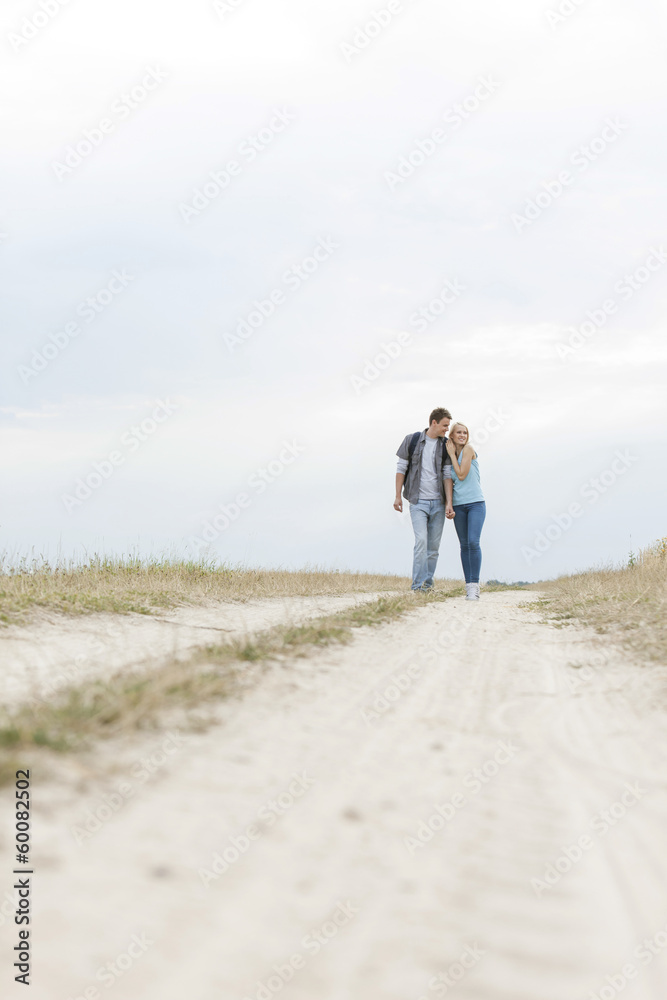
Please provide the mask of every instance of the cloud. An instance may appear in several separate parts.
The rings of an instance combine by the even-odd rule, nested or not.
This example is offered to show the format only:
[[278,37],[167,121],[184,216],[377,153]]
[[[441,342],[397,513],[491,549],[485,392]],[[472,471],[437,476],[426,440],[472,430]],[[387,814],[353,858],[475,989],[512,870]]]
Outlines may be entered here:
[[[220,17],[211,3],[176,14],[155,1],[99,9],[71,3],[17,54],[8,52],[0,77],[16,96],[2,113],[3,187],[11,196],[1,207],[4,474],[12,478],[3,522],[4,545],[66,548],[181,545],[220,504],[230,504],[255,472],[297,438],[307,450],[215,541],[219,557],[297,565],[306,561],[395,571],[410,569],[410,526],[397,520],[391,505],[396,445],[407,431],[423,426],[433,405],[447,405],[473,428],[503,407],[509,418],[479,446],[490,517],[485,529],[485,572],[499,578],[548,574],[624,556],[628,504],[641,481],[641,521],[633,545],[663,534],[664,472],[643,443],[642,461],[529,567],[520,550],[615,454],[637,442],[657,443],[663,421],[665,275],[659,270],[626,301],[614,290],[662,238],[664,145],[654,122],[664,116],[665,62],[659,44],[662,8],[602,10],[584,3],[562,25],[550,26],[546,13],[553,5],[514,0],[510,10],[486,0],[444,7],[437,0],[404,0],[402,13],[349,62],[340,52],[372,13],[351,0],[323,8],[301,1],[245,0]],[[78,508],[68,513],[60,494],[103,459],[136,419],[143,419],[158,398],[179,399],[179,411]],[[51,168],[153,65],[167,74],[160,86],[126,117],[60,183]],[[18,373],[76,317],[81,301],[104,290],[115,268],[137,275],[126,291],[27,382]],[[333,238],[340,246],[231,352],[224,341],[273,291],[286,291],[285,273],[303,263],[320,239]],[[243,167],[224,190],[209,195],[202,213],[187,226],[178,207],[235,158]],[[418,163],[393,191],[384,176],[440,126],[448,137]],[[519,234],[511,222],[569,168],[575,180]],[[562,346],[611,295],[620,308],[569,356],[558,356]],[[401,333],[412,340],[358,393],[350,382]],[[454,280],[466,290],[421,329],[413,319]],[[599,154],[593,145],[610,117],[627,125]],[[263,132],[279,107],[295,120],[270,141]],[[471,95],[486,76],[499,82],[490,98],[475,107]],[[457,572],[453,537],[443,549],[444,571]],[[24,16],[4,9],[0,28],[8,34]],[[584,145],[595,152],[584,169],[571,160]]]

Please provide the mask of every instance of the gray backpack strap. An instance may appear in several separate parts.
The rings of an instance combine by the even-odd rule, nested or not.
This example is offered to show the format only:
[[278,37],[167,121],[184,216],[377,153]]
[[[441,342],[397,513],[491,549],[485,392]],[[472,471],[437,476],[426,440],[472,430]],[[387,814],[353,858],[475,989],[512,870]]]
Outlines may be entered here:
[[[408,445],[408,469],[410,466],[411,462],[414,451],[416,447],[417,442],[420,436],[421,432],[417,430],[411,437],[410,441]],[[407,469],[406,474],[407,476]]]

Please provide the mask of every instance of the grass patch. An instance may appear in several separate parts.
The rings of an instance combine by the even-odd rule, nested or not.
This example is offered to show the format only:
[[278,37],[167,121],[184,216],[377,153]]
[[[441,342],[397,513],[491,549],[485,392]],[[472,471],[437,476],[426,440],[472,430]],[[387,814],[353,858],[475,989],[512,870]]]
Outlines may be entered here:
[[12,562],[6,554],[0,557],[0,623],[25,622],[38,608],[73,616],[101,612],[153,614],[158,610],[182,604],[203,604],[214,601],[244,601],[252,599],[292,596],[318,596],[380,591],[408,592],[411,579],[399,576],[329,571],[309,567],[301,571],[273,570],[254,570],[216,564],[206,560],[192,561],[164,558],[154,559],[93,557],[83,562],[60,562],[52,564],[42,558]]
[[665,625],[667,614],[667,537],[632,556],[626,567],[611,567],[564,577],[539,585],[548,594],[546,601],[535,602],[537,609],[546,613],[550,622],[560,628],[579,621],[593,628],[599,633],[609,635],[630,649],[642,659],[649,661],[664,661],[667,656],[667,632]]
[[[82,685],[61,690],[48,701],[30,703],[0,712],[0,777],[11,772],[2,766],[6,755],[13,760],[17,753],[43,748],[59,753],[77,751],[102,738],[115,737],[132,730],[158,728],[165,713],[171,710],[184,710],[186,715],[208,702],[241,693],[259,676],[266,662],[272,659],[306,655],[314,649],[352,641],[355,629],[387,623],[416,608],[438,602],[463,593],[463,586],[421,594],[407,593],[380,599],[296,626],[279,626],[248,640],[240,640],[199,650],[187,661],[173,661],[158,669],[144,674],[119,673],[109,679],[88,681]],[[191,721],[195,728],[202,729],[201,717]]]

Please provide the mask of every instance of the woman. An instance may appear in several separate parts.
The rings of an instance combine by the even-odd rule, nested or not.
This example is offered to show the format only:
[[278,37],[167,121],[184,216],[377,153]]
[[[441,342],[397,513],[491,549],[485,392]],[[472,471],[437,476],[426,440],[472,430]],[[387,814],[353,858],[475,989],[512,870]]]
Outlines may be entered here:
[[475,450],[469,442],[468,427],[458,422],[451,428],[446,447],[452,461],[453,501],[454,522],[461,548],[461,558],[465,579],[467,600],[478,600],[480,596],[479,580],[481,565],[480,535],[486,514],[486,506],[481,488],[479,468]]

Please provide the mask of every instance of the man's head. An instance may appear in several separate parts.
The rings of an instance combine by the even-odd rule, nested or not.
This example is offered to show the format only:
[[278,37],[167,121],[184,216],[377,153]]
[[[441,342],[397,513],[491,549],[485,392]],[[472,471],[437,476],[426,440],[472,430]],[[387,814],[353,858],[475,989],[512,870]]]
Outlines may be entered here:
[[431,413],[429,419],[429,427],[428,432],[430,437],[439,437],[443,438],[446,436],[452,417],[451,413],[447,409],[442,407],[437,407]]

